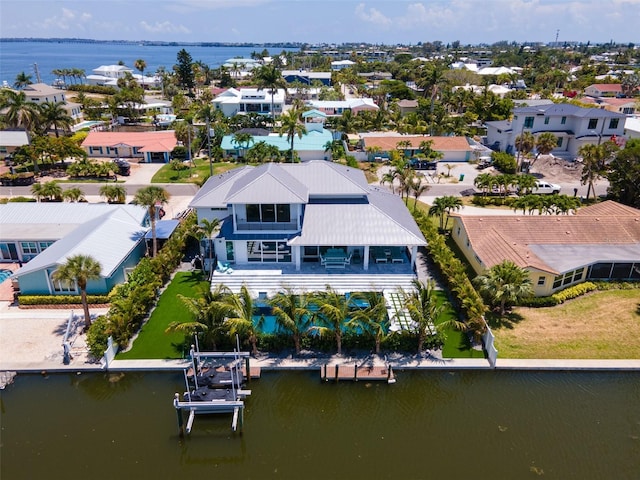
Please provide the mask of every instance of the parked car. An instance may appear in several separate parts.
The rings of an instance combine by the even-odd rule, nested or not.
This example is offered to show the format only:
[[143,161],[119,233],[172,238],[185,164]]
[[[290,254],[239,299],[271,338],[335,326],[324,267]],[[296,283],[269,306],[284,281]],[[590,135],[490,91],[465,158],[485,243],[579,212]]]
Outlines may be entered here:
[[534,194],[546,195],[549,194],[559,194],[561,190],[561,185],[545,182],[546,181],[536,180],[536,186],[532,189],[531,193]]
[[124,176],[129,176],[130,174],[130,164],[126,160],[119,158],[113,159],[113,163],[117,166],[118,170],[117,174]]
[[477,169],[481,170],[487,168],[493,164],[493,161],[491,157],[481,157],[478,161]]
[[438,161],[429,161],[417,159],[410,159],[410,165],[412,169],[419,170],[437,170]]

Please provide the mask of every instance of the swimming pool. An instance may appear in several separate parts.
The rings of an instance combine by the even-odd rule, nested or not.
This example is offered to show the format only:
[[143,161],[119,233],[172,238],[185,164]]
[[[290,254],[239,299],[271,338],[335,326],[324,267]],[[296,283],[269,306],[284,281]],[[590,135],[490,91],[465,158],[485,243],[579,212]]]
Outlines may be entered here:
[[12,275],[12,271],[5,269],[0,269],[0,283],[2,283]]
[[76,132],[85,128],[90,128],[99,125],[104,125],[105,122],[103,121],[87,120],[89,121],[85,121],[78,123],[79,124],[73,126],[73,131]]

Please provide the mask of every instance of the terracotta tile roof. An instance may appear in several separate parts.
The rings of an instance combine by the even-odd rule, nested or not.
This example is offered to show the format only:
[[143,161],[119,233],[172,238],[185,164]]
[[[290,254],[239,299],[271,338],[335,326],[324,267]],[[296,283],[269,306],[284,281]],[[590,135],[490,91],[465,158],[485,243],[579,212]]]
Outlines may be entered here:
[[473,251],[481,260],[485,267],[489,268],[507,259],[524,268],[530,267],[554,273],[558,273],[532,252],[529,246],[540,245],[575,246],[577,245],[594,246],[636,245],[640,244],[640,210],[608,201],[593,206],[580,209],[578,215],[565,215],[555,216],[541,215],[472,217],[456,215],[466,231]]
[[375,137],[371,136],[363,137],[364,147],[377,147],[384,151],[388,151],[395,150],[398,143],[402,141],[407,141],[411,143],[411,148],[418,149],[421,142],[430,140],[433,142],[432,149],[439,151],[470,151],[472,150],[465,137],[460,136],[452,137],[446,137],[415,135],[406,135],[390,136],[385,136]]
[[120,145],[126,145],[132,147],[138,147],[139,151],[144,152],[164,152],[171,151],[177,146],[177,141],[174,130],[169,130],[165,131],[137,132],[109,132],[91,131],[83,142],[81,147],[114,147]]
[[594,84],[590,87],[594,87],[601,91],[612,92],[621,92],[622,88],[620,83],[616,83],[618,84]]

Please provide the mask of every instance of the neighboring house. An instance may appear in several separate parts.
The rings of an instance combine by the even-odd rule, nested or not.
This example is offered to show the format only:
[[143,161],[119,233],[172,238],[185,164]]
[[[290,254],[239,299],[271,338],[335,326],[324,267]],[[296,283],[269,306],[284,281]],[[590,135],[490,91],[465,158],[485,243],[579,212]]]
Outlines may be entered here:
[[248,58],[239,58],[232,58],[227,60],[223,63],[223,67],[227,69],[231,77],[237,79],[249,77],[254,69],[262,66],[262,62],[256,59]]
[[[211,101],[216,109],[221,111],[227,118],[239,114],[255,113],[265,115],[271,115],[271,108],[272,100],[271,91],[267,88],[259,90],[256,88],[230,88],[218,95]],[[285,102],[285,89],[277,89],[274,94],[273,99],[273,106],[275,115],[279,115],[283,113]]]
[[585,95],[596,98],[603,97],[613,97],[617,96],[622,95],[622,85],[619,83],[615,84],[593,84],[585,88]]
[[360,134],[360,142],[365,153],[370,151],[368,160],[372,161],[378,156],[380,160],[389,158],[389,152],[393,151],[398,149],[397,145],[401,142],[409,142],[408,146],[402,148],[406,157],[411,157],[421,152],[420,144],[425,141],[432,141],[431,149],[439,152],[443,154],[442,162],[465,162],[473,159],[473,149],[466,137],[460,136],[446,137],[422,135],[406,135],[395,132],[373,132]]
[[[360,170],[325,161],[312,161],[307,163],[287,164],[264,164],[257,167],[245,166],[210,178],[197,193],[189,206],[195,209],[199,219],[219,219],[222,223],[220,231],[214,238],[215,253],[219,261],[235,263],[238,269],[242,265],[262,265],[266,268],[294,267],[298,271],[309,265],[322,266],[324,253],[333,248],[341,250],[353,266],[362,272],[369,269],[370,263],[385,265],[392,271],[392,258],[384,253],[395,254],[393,263],[415,264],[418,247],[426,245],[426,241],[402,200],[386,191],[367,184],[364,173]],[[345,263],[341,265],[328,265],[327,270],[333,266],[345,268]]]
[[374,72],[370,72],[358,73],[358,76],[364,79],[369,82],[387,80],[393,80],[393,75],[389,72],[384,72],[376,71]]
[[451,90],[455,91],[459,89],[472,92],[476,95],[480,95],[486,90],[502,98],[508,93],[512,92],[512,89],[508,87],[503,85],[491,84],[487,86],[473,85],[467,84],[463,86],[456,86]]
[[331,86],[331,72],[320,72],[310,71],[299,69],[301,70],[283,70],[282,75],[287,83],[300,82],[304,84],[310,85],[318,83],[318,82],[325,86]]
[[349,60],[339,60],[337,61],[332,61],[331,64],[331,69],[334,71],[338,71],[347,68],[349,68],[356,64],[356,62]]
[[76,123],[82,121],[83,117],[82,108],[80,104],[69,102],[66,97],[65,92],[59,89],[55,88],[43,83],[38,83],[25,86],[23,90],[28,101],[41,105],[44,103],[54,103],[63,102],[63,107],[67,113]]
[[161,78],[158,76],[144,76],[140,74],[134,73],[134,70],[124,65],[104,65],[92,70],[93,74],[86,76],[86,80],[89,85],[110,86],[118,89],[117,81],[122,78],[126,78],[128,74],[142,86],[146,88],[152,87],[157,88],[161,86]]
[[87,152],[90,157],[125,158],[137,158],[146,163],[169,163],[171,153],[178,144],[174,130],[164,131],[136,132],[111,132],[91,131],[81,145]]
[[350,98],[350,99],[334,101],[310,100],[306,104],[312,108],[322,112],[328,116],[341,116],[345,110],[350,110],[355,115],[362,111],[376,111],[380,109],[371,98]]
[[529,272],[536,296],[546,296],[573,284],[588,280],[640,280],[640,210],[611,201],[606,201],[592,206],[580,208],[576,215],[463,216],[455,214],[452,232],[452,237],[476,272],[480,274],[505,260],[510,260]]
[[516,153],[515,144],[515,139],[525,131],[530,132],[536,136],[545,132],[552,132],[557,138],[557,148],[550,153],[560,156],[574,158],[578,155],[578,151],[583,145],[600,143],[613,136],[623,137],[626,116],[598,108],[584,108],[569,104],[550,104],[528,107],[513,108],[513,121],[490,121],[485,123],[487,130],[487,145],[512,154]]
[[609,111],[619,113],[625,115],[634,115],[636,111],[636,105],[637,103],[635,98],[600,97],[595,98],[589,97],[580,97],[580,102],[593,105],[598,108],[603,108]]
[[626,119],[625,126],[624,136],[629,139],[640,139],[640,118],[636,117]]
[[12,275],[18,282],[22,294],[78,294],[76,286],[55,282],[51,276],[68,257],[79,254],[90,255],[100,262],[102,269],[100,278],[89,282],[87,293],[100,294],[107,293],[116,285],[125,281],[127,274],[145,254],[144,236],[148,229],[147,210],[141,206],[79,203],[10,203],[0,206],[0,249],[2,261],[27,262]]
[[[321,159],[329,160],[329,154],[325,150],[327,143],[333,141],[333,134],[328,130],[324,129],[324,120],[326,117],[322,112],[311,110],[303,113],[304,124],[306,131],[301,138],[296,135],[293,140],[293,147],[302,162]],[[240,145],[235,140],[235,135],[227,135],[223,137],[221,144],[225,157],[234,157],[232,158],[244,157],[246,151],[258,142],[265,142],[266,144],[275,146],[282,152],[286,152],[290,150],[291,144],[286,134],[263,132],[253,132],[249,131],[253,136],[252,140],[246,145]]]
[[418,105],[418,100],[412,100],[404,99],[397,102],[398,107],[401,115],[404,116],[409,113],[417,111]]
[[488,67],[479,68],[476,73],[483,76],[488,75],[492,75],[496,76],[501,75],[510,75],[519,74],[522,69],[518,67],[490,67],[486,66]]
[[0,130],[0,159],[3,159],[12,154],[19,148],[25,145],[29,145],[30,141],[28,133],[23,130]]

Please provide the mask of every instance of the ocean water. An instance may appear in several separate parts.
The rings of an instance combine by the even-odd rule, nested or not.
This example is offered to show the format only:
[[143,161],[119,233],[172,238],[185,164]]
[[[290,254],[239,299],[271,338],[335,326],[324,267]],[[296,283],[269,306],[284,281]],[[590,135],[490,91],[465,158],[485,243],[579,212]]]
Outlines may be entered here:
[[[17,75],[22,71],[32,76],[32,82],[37,82],[33,64],[37,64],[41,79],[44,83],[51,84],[57,77],[51,72],[55,69],[67,69],[76,68],[83,69],[86,75],[92,74],[92,70],[100,66],[118,64],[120,60],[127,66],[135,70],[134,63],[137,59],[144,59],[147,65],[144,73],[153,74],[161,65],[169,72],[177,61],[177,53],[183,48],[191,55],[194,61],[201,61],[213,68],[217,68],[228,59],[239,57],[250,57],[252,52],[262,52],[263,47],[217,46],[144,45],[138,44],[45,42],[12,42],[0,41],[0,83],[5,81],[12,86]],[[267,49],[272,56],[278,54],[285,50],[297,51],[296,49],[271,48]]]

